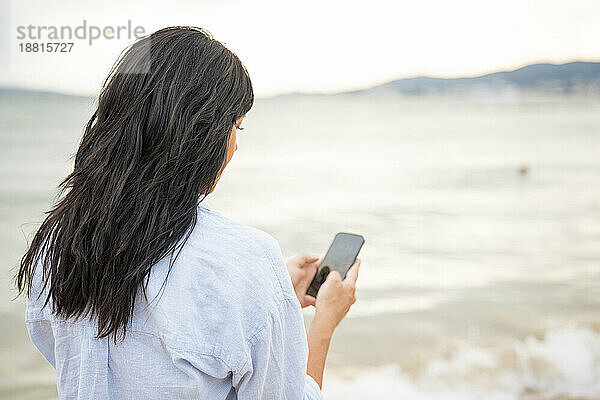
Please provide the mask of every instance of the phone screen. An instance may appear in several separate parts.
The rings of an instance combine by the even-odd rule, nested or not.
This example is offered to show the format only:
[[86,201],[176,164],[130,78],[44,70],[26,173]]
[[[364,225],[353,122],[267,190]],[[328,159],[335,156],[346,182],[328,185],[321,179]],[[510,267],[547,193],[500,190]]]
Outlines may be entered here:
[[321,285],[325,280],[330,271],[334,270],[339,272],[343,280],[349,268],[353,265],[364,242],[364,238],[360,235],[340,232],[335,237],[320,265],[307,291],[307,294],[315,297]]

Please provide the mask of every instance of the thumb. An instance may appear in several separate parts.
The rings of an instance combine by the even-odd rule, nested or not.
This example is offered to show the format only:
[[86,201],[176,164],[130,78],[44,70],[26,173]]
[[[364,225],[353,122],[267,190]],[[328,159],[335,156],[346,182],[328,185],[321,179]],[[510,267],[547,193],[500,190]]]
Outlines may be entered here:
[[326,279],[326,281],[333,280],[337,280],[342,281],[341,276],[339,272],[335,270],[331,270],[333,271],[330,271]]

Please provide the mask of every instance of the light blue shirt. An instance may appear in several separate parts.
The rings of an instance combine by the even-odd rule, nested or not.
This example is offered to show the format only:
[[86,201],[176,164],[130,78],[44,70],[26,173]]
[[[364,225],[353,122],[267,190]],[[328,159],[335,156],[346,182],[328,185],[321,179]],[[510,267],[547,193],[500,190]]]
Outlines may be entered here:
[[31,293],[27,302],[26,323],[32,341],[55,369],[58,394],[61,399],[323,399],[318,385],[306,372],[308,350],[300,304],[296,296],[277,241],[262,231],[235,223],[201,205],[198,209],[198,220],[187,242],[182,248],[163,287],[169,263],[169,256],[152,267],[148,287],[148,302],[139,294],[136,304],[133,320],[124,340],[116,343],[108,338],[96,339],[96,323],[88,319],[62,320],[52,315],[49,306],[43,309],[44,295],[39,298],[41,267],[37,268]]

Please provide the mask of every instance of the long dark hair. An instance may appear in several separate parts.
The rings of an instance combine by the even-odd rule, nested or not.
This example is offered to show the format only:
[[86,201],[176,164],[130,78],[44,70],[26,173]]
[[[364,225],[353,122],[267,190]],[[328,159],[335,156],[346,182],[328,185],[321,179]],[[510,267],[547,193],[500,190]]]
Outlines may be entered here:
[[151,266],[168,255],[172,256],[169,270],[196,222],[198,204],[215,186],[226,158],[228,141],[235,122],[253,106],[254,96],[249,75],[236,55],[202,29],[191,27],[172,27],[163,29],[141,39],[124,51],[105,81],[96,110],[87,124],[74,161],[74,169],[59,186],[61,199],[48,213],[22,260],[15,279],[19,292],[29,295],[36,266],[42,266],[43,291],[47,290],[45,305],[51,304],[53,314],[63,318],[96,317],[98,325],[97,337],[124,337],[131,319],[139,289],[145,295]]

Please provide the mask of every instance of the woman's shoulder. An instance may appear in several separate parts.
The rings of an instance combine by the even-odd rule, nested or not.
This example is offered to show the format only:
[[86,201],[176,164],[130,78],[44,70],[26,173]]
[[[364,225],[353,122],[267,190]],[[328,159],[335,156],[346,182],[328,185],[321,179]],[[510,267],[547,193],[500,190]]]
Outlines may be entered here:
[[198,205],[198,216],[195,228],[191,236],[193,240],[212,239],[217,239],[226,243],[233,241],[238,243],[238,248],[245,250],[259,250],[263,252],[272,253],[276,254],[279,250],[279,245],[276,239],[268,233],[256,228],[236,222],[209,208],[203,204]]
[[201,348],[203,343],[210,343],[212,356],[229,358],[228,354],[242,354],[247,347],[246,342],[267,324],[282,317],[277,315],[284,310],[283,303],[297,301],[278,243],[272,236],[260,230],[234,222],[213,211],[199,208],[197,224],[177,257],[169,268],[169,259],[163,260],[152,269],[147,292],[149,301],[156,297],[154,313],[144,316],[144,321],[153,321],[165,341],[175,347],[192,348]]
[[[265,300],[277,300],[287,298],[296,298],[289,277],[278,241],[271,235],[259,229],[236,222],[204,206],[199,208],[197,223],[185,247],[182,251],[182,263],[192,267],[192,273],[197,273],[201,270],[196,267],[202,265],[211,271],[217,279],[209,284],[224,287],[235,287],[243,294],[246,290],[255,291],[262,294]],[[215,291],[219,289],[212,287]]]

